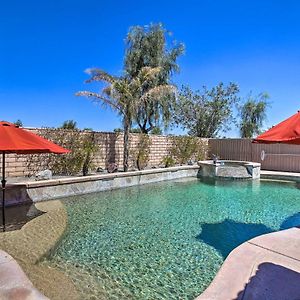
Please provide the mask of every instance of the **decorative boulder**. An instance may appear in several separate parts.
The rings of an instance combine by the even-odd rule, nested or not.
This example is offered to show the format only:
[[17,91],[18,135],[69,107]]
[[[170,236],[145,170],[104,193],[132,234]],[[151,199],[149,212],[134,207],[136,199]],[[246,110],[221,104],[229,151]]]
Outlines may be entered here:
[[110,163],[107,168],[108,173],[113,173],[118,171],[118,165],[115,163]]
[[189,159],[187,163],[189,165],[193,165],[194,164],[193,160]]
[[47,169],[48,170],[44,170],[39,172],[35,175],[35,180],[48,180],[52,179],[52,171]]

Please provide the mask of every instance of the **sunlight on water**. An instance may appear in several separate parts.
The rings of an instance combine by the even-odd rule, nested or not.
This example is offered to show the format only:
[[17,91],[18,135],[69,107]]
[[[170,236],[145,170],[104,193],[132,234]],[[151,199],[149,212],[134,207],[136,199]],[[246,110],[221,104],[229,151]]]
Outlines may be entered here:
[[113,191],[69,198],[64,200],[69,216],[68,230],[61,243],[52,256],[45,263],[60,269],[71,277],[84,299],[193,299],[203,291],[212,280],[227,255],[234,247],[255,236],[300,224],[300,210],[299,191],[294,183],[286,183],[255,181],[218,181],[202,182],[198,179],[189,179],[159,183]]

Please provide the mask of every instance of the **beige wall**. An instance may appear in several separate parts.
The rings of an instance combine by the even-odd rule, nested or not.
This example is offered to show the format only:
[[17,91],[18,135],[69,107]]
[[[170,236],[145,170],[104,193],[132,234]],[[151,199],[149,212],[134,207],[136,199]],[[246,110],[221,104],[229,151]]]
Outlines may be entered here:
[[[120,168],[122,167],[123,161],[123,134],[120,134],[108,132],[95,132],[95,138],[98,145],[99,145],[97,153],[94,155],[93,164],[97,167],[105,168],[110,162],[116,162]],[[157,166],[161,164],[163,158],[167,155],[172,143],[172,136],[166,136],[150,135],[151,142],[150,151],[150,158],[148,166]],[[26,176],[30,174],[29,168],[27,166],[29,156],[23,155],[7,154],[6,157],[6,176],[11,177]],[[137,146],[139,138],[139,134],[130,134],[130,151],[131,155],[130,160],[130,165],[133,166],[133,152]],[[43,129],[27,129],[35,132],[39,131],[43,131]],[[46,168],[41,166],[40,169],[44,169]],[[209,140],[203,139],[207,142]],[[2,166],[0,165],[0,171]]]
[[[275,145],[252,144],[250,139],[208,139],[202,139],[209,142],[210,153],[216,154],[222,159],[242,160],[258,162],[262,163],[262,169],[269,170],[287,171],[294,172],[300,172],[300,146],[295,145],[273,144]],[[109,132],[95,132],[95,136],[99,149],[94,158],[94,166],[105,168],[109,162],[116,162],[121,168],[123,161],[123,135]],[[172,136],[164,136],[150,135],[151,141],[149,166],[156,166],[160,165],[163,158],[167,155],[172,143]],[[20,155],[10,154],[6,156],[6,175],[10,177],[25,176],[29,174],[29,170],[27,166],[27,155]],[[131,134],[130,138],[131,148],[131,153],[136,149],[138,142],[139,134]],[[265,160],[261,162],[260,155],[263,149],[267,154]],[[133,160],[131,154],[130,165],[133,166]],[[29,129],[35,131],[37,129]]]
[[[251,139],[210,139],[209,142],[210,153],[216,154],[222,159],[243,160],[247,161],[260,162],[262,165],[262,169],[269,170],[283,171],[296,172],[300,172],[300,146],[296,145],[276,144],[255,144],[251,143]],[[263,149],[267,155],[263,162],[260,157]]]

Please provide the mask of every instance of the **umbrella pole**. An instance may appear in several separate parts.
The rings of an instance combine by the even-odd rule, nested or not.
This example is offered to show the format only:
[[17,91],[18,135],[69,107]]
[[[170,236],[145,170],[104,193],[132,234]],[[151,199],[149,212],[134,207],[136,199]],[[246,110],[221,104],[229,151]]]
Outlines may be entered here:
[[3,232],[5,231],[5,198],[5,188],[6,184],[5,175],[5,151],[3,151],[2,154],[2,182],[1,180],[2,186],[2,216]]

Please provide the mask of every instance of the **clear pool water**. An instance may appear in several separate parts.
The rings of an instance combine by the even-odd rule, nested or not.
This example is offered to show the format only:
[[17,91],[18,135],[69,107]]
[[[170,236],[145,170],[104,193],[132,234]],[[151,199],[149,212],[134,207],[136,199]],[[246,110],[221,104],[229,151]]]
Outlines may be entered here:
[[82,299],[193,299],[203,291],[211,281],[230,251],[243,242],[258,235],[294,226],[300,224],[300,201],[299,197],[300,191],[294,183],[263,181],[220,181],[202,182],[198,179],[187,179],[160,183],[71,198],[64,200],[69,216],[69,224],[68,229],[61,243],[46,263],[63,271],[71,277],[78,289],[82,294]]

